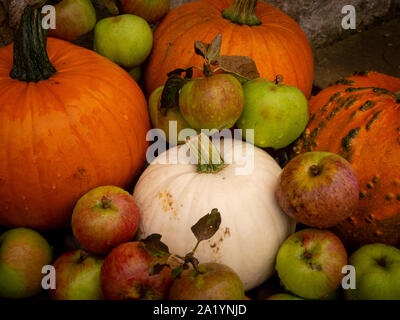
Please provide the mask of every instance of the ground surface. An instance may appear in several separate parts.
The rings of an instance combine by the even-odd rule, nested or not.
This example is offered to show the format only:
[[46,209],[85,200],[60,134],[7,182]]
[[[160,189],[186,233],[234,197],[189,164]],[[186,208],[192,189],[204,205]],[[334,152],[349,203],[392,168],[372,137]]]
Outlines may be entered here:
[[372,70],[395,76],[400,77],[400,17],[399,17],[353,35],[324,48],[314,50],[315,64],[315,85],[321,88],[325,88],[328,84],[357,71]]

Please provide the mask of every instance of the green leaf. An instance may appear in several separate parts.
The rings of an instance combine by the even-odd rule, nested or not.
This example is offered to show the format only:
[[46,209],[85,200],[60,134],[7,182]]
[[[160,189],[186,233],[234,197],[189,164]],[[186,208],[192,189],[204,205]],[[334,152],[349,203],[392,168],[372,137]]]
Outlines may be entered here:
[[184,271],[184,267],[182,265],[180,266],[179,266],[173,269],[171,275],[172,275],[172,279],[176,279],[180,277],[181,273]]
[[198,242],[209,239],[217,232],[221,223],[221,216],[218,210],[219,209],[213,209],[210,214],[208,214],[201,218],[196,224],[191,227],[191,229],[196,238],[197,238]]
[[[165,84],[161,95],[161,99],[160,110],[166,115],[167,110],[179,106],[179,92],[182,87],[192,78],[193,74],[193,67],[186,69],[177,69],[167,74],[168,78]],[[185,77],[182,79],[182,73],[185,73]]]
[[254,61],[248,57],[244,56],[233,56],[221,55],[218,60],[218,66],[226,72],[231,73],[245,79],[250,80],[255,79],[260,77],[257,67]]
[[140,241],[144,244],[144,246],[148,253],[158,258],[171,256],[170,255],[168,246],[164,244],[161,240],[162,235],[158,234],[151,234],[145,239]]
[[159,274],[164,268],[165,267],[171,267],[167,264],[162,264],[158,263],[154,265],[151,269],[149,273],[150,276]]

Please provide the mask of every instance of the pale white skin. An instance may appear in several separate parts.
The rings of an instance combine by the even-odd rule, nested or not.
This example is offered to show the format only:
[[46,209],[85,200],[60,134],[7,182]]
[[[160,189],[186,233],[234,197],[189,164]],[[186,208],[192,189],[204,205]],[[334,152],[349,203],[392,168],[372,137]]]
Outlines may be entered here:
[[[163,242],[168,245],[170,252],[183,256],[194,248],[196,239],[190,228],[202,217],[214,208],[218,209],[221,214],[222,220],[219,230],[211,239],[202,242],[194,255],[202,262],[216,262],[226,264],[235,270],[243,282],[246,291],[256,287],[269,278],[274,272],[276,254],[281,244],[295,229],[295,221],[288,217],[279,207],[274,194],[281,169],[274,159],[261,149],[254,148],[254,169],[249,175],[237,175],[236,168],[243,168],[247,161],[253,161],[252,157],[243,160],[233,158],[232,163],[217,173],[198,173],[196,164],[163,164],[157,163],[169,156],[170,152],[176,152],[176,147],[163,153],[150,164],[139,179],[134,191],[134,196],[141,213],[141,221],[139,229],[139,238],[144,238],[153,233],[161,233]],[[222,159],[232,159],[232,148],[228,148],[221,152]],[[234,146],[239,147],[249,146],[244,142],[236,140]]]

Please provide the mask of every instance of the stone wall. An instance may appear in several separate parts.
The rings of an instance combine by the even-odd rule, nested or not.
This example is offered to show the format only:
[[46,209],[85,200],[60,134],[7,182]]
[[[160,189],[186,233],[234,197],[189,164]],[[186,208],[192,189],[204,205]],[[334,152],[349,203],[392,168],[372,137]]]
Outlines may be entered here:
[[[368,26],[373,24],[383,18],[390,18],[396,15],[400,16],[400,0],[261,0],[279,8],[298,22],[307,35],[314,47],[320,47],[351,34],[357,31],[345,30],[341,27],[341,21],[344,16],[341,12],[343,7],[350,4],[354,6],[356,10],[357,29],[361,30]],[[192,2],[195,0],[172,0],[172,8],[184,3]]]

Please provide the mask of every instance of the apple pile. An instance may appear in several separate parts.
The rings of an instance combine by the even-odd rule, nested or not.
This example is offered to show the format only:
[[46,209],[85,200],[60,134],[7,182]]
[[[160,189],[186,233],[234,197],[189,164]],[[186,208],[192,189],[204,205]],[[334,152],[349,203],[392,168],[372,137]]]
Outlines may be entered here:
[[221,222],[221,216],[216,208],[202,218],[191,228],[197,240],[195,248],[183,257],[170,253],[168,248],[161,240],[161,235],[153,234],[142,240],[134,240],[138,227],[140,214],[132,195],[120,188],[113,186],[102,186],[89,191],[78,200],[73,211],[71,226],[75,241],[79,247],[61,254],[53,263],[53,250],[46,240],[36,231],[24,228],[11,229],[0,236],[0,297],[11,298],[23,298],[37,295],[42,289],[42,268],[47,265],[52,265],[55,270],[55,287],[50,288],[50,298],[56,300],[102,300],[142,299],[149,300],[159,299],[184,300],[194,299],[211,300],[245,300],[245,293],[243,284],[237,273],[228,266],[213,262],[199,263],[195,256],[196,250],[201,241],[208,240],[217,232]]
[[[195,66],[185,69],[179,69],[171,71],[165,84],[152,92],[149,99],[149,110],[153,127],[160,129],[165,133],[167,142],[173,145],[185,142],[186,136],[196,134],[203,129],[214,130],[228,129],[236,126],[243,131],[243,136],[250,142],[259,147],[269,147],[277,149],[286,147],[298,138],[305,128],[309,120],[308,103],[306,98],[298,88],[285,85],[281,75],[276,76],[275,83],[261,77],[253,60],[245,56],[234,56],[220,55],[222,40],[222,35],[218,34],[210,44],[199,41],[195,41],[194,49],[196,54],[204,58],[204,67]],[[171,132],[169,125],[172,121],[176,122],[177,131]],[[193,74],[198,68],[204,76],[192,78]],[[184,129],[192,129],[181,136],[175,136]],[[247,135],[247,129],[253,130],[255,136]]]
[[290,236],[281,246],[276,257],[276,270],[285,292],[269,296],[269,300],[326,299],[337,295],[343,285],[344,278],[348,265],[355,269],[349,286],[345,288],[343,295],[345,299],[371,299],[375,300],[384,299],[400,299],[400,250],[394,247],[378,243],[364,246],[355,251],[348,259],[348,254],[341,240],[331,231],[326,229],[333,227],[352,215],[357,208],[359,197],[359,185],[357,177],[351,165],[339,155],[325,152],[309,152],[300,155],[291,160],[283,169],[276,190],[276,198],[282,210],[305,228]]
[[63,0],[51,2],[55,6],[57,28],[53,29],[49,29],[49,36],[55,37],[72,42],[78,42],[85,37],[92,31],[94,32],[93,47],[94,51],[104,56],[126,69],[137,82],[141,80],[142,69],[141,65],[149,57],[153,44],[153,33],[150,25],[162,19],[169,10],[170,6],[170,0],[145,1],[141,0],[128,0],[120,1],[120,8],[114,1],[106,0],[100,0],[98,5],[101,3],[108,13],[106,17],[102,17],[98,19],[95,7],[90,0]]

